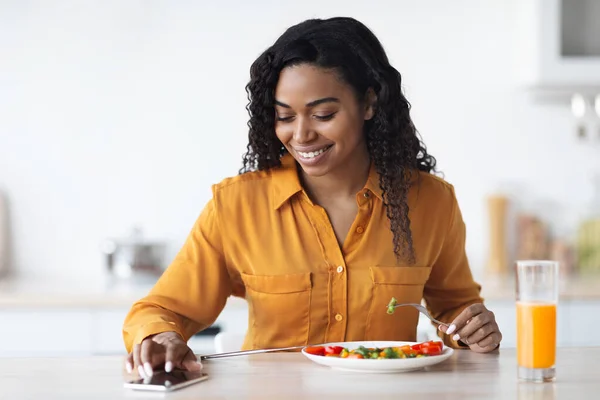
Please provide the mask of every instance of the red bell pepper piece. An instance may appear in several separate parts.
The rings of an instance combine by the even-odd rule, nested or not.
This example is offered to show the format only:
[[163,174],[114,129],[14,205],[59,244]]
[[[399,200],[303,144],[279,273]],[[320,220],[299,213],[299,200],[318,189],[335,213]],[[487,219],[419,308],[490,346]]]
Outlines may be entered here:
[[338,355],[342,352],[343,348],[344,347],[338,346],[325,346],[325,348],[324,350],[326,355]]

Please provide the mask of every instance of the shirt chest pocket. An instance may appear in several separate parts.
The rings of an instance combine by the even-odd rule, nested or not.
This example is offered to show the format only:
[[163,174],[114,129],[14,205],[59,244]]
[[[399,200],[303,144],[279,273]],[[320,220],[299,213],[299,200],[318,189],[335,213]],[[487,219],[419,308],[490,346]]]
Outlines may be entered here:
[[370,268],[372,291],[372,299],[366,325],[366,340],[397,340],[412,341],[416,340],[416,329],[419,315],[416,309],[412,307],[405,307],[397,308],[393,315],[387,314],[387,305],[393,296],[400,303],[421,303],[424,287],[432,270],[428,267],[420,267],[416,266],[406,267],[387,267],[378,266]]
[[283,347],[307,344],[309,335],[309,331],[311,292],[311,273],[300,273],[298,274],[272,275],[256,275],[242,274],[242,278],[246,287],[246,296],[249,306],[249,323],[248,340],[254,348],[260,348]]

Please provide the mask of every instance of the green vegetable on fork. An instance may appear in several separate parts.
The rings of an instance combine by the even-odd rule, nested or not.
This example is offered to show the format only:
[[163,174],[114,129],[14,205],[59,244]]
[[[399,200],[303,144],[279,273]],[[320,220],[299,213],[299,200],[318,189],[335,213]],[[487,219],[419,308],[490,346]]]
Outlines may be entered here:
[[392,297],[387,307],[387,313],[389,314],[393,314],[395,310],[395,306],[398,304],[397,300],[393,297]]

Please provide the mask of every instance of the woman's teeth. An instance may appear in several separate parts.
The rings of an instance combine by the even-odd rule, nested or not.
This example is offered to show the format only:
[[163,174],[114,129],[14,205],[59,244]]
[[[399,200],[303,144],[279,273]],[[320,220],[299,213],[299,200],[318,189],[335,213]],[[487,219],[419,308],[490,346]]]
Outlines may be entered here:
[[302,152],[298,151],[298,154],[304,158],[313,158],[321,154],[329,148],[327,147],[326,147],[314,152]]

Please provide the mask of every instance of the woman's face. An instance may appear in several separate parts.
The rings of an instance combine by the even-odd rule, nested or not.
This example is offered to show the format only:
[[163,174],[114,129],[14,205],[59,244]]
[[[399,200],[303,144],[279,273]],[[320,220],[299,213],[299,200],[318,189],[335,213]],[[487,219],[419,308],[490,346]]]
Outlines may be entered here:
[[351,87],[339,79],[335,72],[306,64],[283,68],[275,92],[276,121],[275,126],[276,135],[290,153],[298,162],[308,176],[322,176],[333,171],[341,171],[351,165],[369,159],[363,129],[364,121],[373,117],[373,105],[358,101]]

